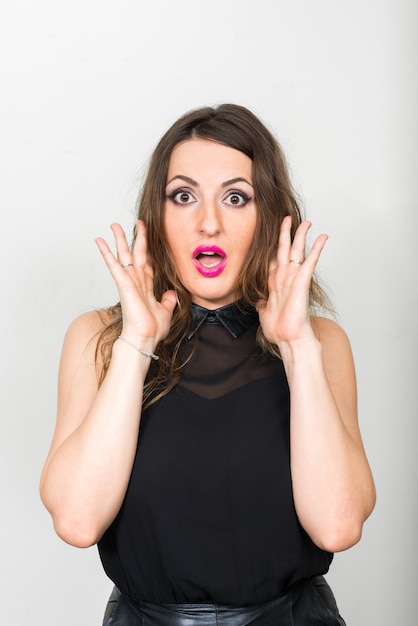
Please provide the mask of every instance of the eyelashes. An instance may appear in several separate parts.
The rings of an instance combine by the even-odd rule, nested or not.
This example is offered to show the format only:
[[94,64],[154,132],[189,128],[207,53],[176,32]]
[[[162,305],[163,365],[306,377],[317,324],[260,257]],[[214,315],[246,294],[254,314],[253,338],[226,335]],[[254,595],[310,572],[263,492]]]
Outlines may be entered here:
[[241,191],[229,191],[227,195],[228,204],[239,207],[244,206],[251,201],[251,197]]
[[180,188],[182,189],[176,189],[166,196],[170,200],[175,204],[180,205],[186,205],[196,201],[196,200],[189,190]]
[[[166,195],[168,200],[179,206],[184,206],[197,202],[197,199],[192,192],[185,188],[178,188]],[[253,198],[241,190],[230,190],[222,197],[222,202],[230,206],[238,207],[245,207]]]

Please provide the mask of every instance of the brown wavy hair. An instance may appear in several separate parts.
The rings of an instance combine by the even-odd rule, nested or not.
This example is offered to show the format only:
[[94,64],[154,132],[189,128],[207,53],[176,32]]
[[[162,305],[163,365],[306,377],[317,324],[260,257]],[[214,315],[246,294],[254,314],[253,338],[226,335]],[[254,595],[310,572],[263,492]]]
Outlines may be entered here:
[[[269,263],[276,253],[280,226],[285,215],[292,215],[292,237],[301,222],[301,211],[291,183],[288,170],[282,149],[272,134],[258,118],[245,107],[233,104],[223,104],[217,107],[204,107],[187,113],[177,120],[160,140],[151,158],[147,175],[137,202],[137,217],[145,222],[149,254],[154,268],[154,293],[158,300],[167,289],[175,289],[179,303],[173,314],[169,335],[159,342],[156,351],[160,358],[152,364],[144,390],[144,405],[148,406],[172,389],[180,378],[182,365],[179,356],[179,348],[191,324],[190,309],[191,297],[178,278],[166,235],[164,223],[164,209],[169,161],[174,148],[181,143],[196,137],[217,142],[241,151],[251,159],[255,202],[258,210],[255,234],[246,262],[237,280],[236,295],[245,305],[255,306],[258,300],[268,298],[267,280]],[[100,334],[95,357],[102,362],[100,384],[104,378],[109,365],[113,343],[122,331],[122,311],[119,303],[103,312],[105,325]],[[326,295],[315,277],[310,286],[310,305],[330,309]],[[267,342],[259,326],[257,339],[264,350],[280,357],[278,347]]]

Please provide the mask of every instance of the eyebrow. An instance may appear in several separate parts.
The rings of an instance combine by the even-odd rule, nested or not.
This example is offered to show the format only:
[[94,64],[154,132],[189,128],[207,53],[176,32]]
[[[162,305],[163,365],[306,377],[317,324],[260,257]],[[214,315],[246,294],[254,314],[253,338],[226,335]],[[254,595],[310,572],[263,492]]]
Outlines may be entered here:
[[181,175],[175,175],[171,180],[167,182],[167,185],[171,184],[174,180],[179,179],[180,179],[188,183],[193,186],[199,187],[199,184],[193,179],[187,176]]
[[243,182],[247,184],[252,187],[254,186],[246,179],[242,177],[237,177],[228,180],[221,184],[224,187],[234,184],[238,182]]
[[[167,185],[171,184],[175,179],[180,179],[195,187],[199,187],[199,183],[193,179],[187,176],[183,175],[175,175],[171,180],[167,182]],[[252,187],[254,186],[246,179],[242,177],[236,177],[226,181],[222,183],[222,188],[238,182],[243,182],[247,184]]]

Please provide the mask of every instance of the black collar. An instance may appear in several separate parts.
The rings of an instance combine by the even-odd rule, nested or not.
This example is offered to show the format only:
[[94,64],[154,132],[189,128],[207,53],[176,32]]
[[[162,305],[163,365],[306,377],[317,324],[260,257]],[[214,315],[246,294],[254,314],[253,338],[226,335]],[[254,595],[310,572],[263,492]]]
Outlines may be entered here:
[[238,338],[241,334],[259,319],[257,311],[253,308],[240,302],[235,302],[213,310],[207,309],[192,302],[191,309],[191,314],[193,322],[193,327],[187,335],[187,339],[191,339],[196,331],[199,329],[202,324],[221,324],[229,331],[234,338]]

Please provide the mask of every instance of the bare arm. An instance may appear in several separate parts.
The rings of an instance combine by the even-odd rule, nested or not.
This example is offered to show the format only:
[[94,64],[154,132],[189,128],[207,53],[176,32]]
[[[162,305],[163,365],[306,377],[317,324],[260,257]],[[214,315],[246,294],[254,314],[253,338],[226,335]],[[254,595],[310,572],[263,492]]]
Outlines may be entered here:
[[308,298],[309,283],[327,236],[319,237],[302,264],[292,263],[290,259],[302,259],[305,239],[309,224],[304,222],[299,228],[292,246],[290,239],[290,220],[285,220],[282,227],[277,257],[272,264],[269,282],[269,300],[259,310],[264,333],[279,346],[289,382],[291,405],[291,469],[295,506],[300,522],[312,539],[319,547],[333,552],[346,549],[360,540],[363,523],[373,509],[375,501],[374,484],[364,450],[358,425],[355,372],[349,342],[341,328],[332,321],[318,318],[313,325],[309,317]]
[[[63,347],[59,376],[58,411],[56,430],[41,480],[41,497],[52,516],[57,533],[67,542],[82,547],[96,543],[118,513],[127,488],[136,449],[141,412],[143,385],[150,361],[149,357],[145,356],[121,340],[116,341],[113,347],[111,362],[103,384],[98,390],[97,373],[94,355],[98,332],[103,326],[98,313],[89,313],[75,320],[68,330]],[[123,318],[122,336],[135,345],[152,352],[160,339],[168,332],[175,299],[173,292],[167,292],[159,304],[153,296],[152,271],[147,261],[144,225],[139,224],[137,241],[132,256],[129,250],[124,233],[118,225],[113,227],[117,244],[119,263],[103,240],[97,240],[100,250],[118,286],[122,304]],[[121,264],[130,264],[124,269]]]
[[330,320],[321,319],[317,321],[320,340],[314,337],[309,341],[282,347],[291,395],[291,466],[295,506],[302,525],[317,545],[333,552],[347,549],[360,539],[363,523],[372,511],[375,501],[375,493],[373,481],[363,446],[358,424],[355,373],[348,339],[340,327]]

